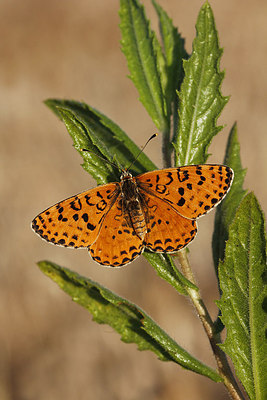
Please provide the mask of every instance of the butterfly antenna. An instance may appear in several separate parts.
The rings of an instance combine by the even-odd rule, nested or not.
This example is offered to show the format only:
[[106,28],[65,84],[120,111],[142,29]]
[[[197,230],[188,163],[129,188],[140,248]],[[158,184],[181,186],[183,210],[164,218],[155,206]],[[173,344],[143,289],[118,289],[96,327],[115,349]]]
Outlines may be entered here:
[[91,153],[95,155],[99,158],[111,165],[118,169],[118,170],[122,171],[122,168],[117,165],[109,160],[97,154],[94,151],[87,149],[82,148],[78,150],[83,151]]
[[139,152],[135,158],[126,170],[127,171],[129,170],[136,161],[140,155],[144,150],[148,144],[151,140],[158,136],[158,133],[156,133],[152,135],[147,141],[144,146],[142,146]]

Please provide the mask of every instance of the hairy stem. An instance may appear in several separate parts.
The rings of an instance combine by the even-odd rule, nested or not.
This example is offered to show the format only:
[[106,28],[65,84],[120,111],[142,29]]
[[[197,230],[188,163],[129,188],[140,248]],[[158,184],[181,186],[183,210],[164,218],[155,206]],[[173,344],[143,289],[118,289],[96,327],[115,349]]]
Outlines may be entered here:
[[[199,291],[192,288],[188,288],[188,293],[195,308],[203,325],[205,331],[207,335],[217,363],[219,375],[223,378],[224,385],[225,385],[230,395],[233,400],[243,400],[244,398],[242,393],[239,388],[228,363],[228,361],[225,354],[218,345],[221,343],[221,338],[220,333],[215,333],[215,328],[214,324],[204,303],[200,295]],[[186,251],[187,250],[183,249],[177,253],[177,256],[181,266],[182,271],[185,277],[189,280],[196,285],[195,279],[190,265],[187,256]]]

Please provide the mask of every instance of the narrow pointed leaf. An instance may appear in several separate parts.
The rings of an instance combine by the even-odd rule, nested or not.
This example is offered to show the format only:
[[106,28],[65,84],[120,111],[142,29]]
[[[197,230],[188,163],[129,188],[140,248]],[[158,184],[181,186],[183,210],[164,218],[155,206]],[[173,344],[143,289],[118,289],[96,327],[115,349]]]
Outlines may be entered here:
[[267,300],[266,271],[266,239],[264,217],[259,205],[253,193],[249,193],[242,201],[229,231],[229,239],[226,245],[224,261],[219,263],[219,274],[223,296],[218,303],[222,313],[222,320],[227,329],[227,336],[222,348],[232,359],[237,375],[251,399],[262,400],[267,399],[267,343],[266,339],[267,323],[267,311],[266,306]]
[[92,315],[95,322],[102,324],[107,324],[120,334],[121,340],[127,343],[135,343],[139,350],[149,350],[155,353],[160,360],[165,361],[172,361],[182,366],[182,367],[203,375],[217,382],[222,380],[217,372],[202,363],[190,355],[187,351],[182,348],[172,339],[140,308],[95,282],[92,281],[54,263],[46,261],[38,262],[39,268],[65,291],[76,302],[88,310]]
[[181,347],[160,328],[150,317],[143,313],[143,323],[145,331],[158,343],[162,345],[167,352],[172,356],[174,361],[184,368],[205,376],[216,382],[221,382],[222,379],[217,372],[194,358],[185,350]]
[[[73,118],[79,126],[83,126],[84,133],[82,139],[78,136],[79,129],[76,134],[69,132],[74,142],[74,145],[78,152],[81,147],[81,140],[84,145],[83,147],[90,149],[112,162],[117,161],[122,168],[127,168],[141,150],[127,135],[120,127],[107,117],[97,110],[84,103],[68,100],[52,99],[48,99],[45,103],[59,118],[63,119],[62,113],[67,111],[73,115]],[[146,155],[142,152],[131,169],[135,174],[141,173],[150,170],[156,169],[156,167]],[[84,168],[95,177],[94,165],[96,165],[96,169],[106,163],[91,153],[85,152],[80,152],[85,161]],[[107,182],[105,174],[102,178],[98,179],[98,183],[103,183]],[[120,171],[116,170],[113,175],[118,178],[120,175]],[[92,159],[91,166],[86,164]],[[86,141],[83,140],[86,136]]]
[[213,237],[213,254],[214,264],[217,272],[219,260],[223,260],[224,256],[225,244],[228,238],[228,233],[229,227],[233,220],[237,209],[243,197],[245,196],[246,192],[243,188],[243,185],[246,172],[242,167],[240,156],[240,145],[238,140],[236,123],[232,128],[229,135],[224,162],[224,164],[232,168],[234,172],[234,180],[230,190],[225,199],[219,205],[216,209],[214,230]]
[[[97,182],[99,184],[105,184],[108,180],[111,181],[117,180],[118,171],[103,159],[98,157],[98,155],[102,157],[104,152],[106,155],[108,150],[104,148],[104,146],[101,147],[101,151],[99,151],[98,147],[94,145],[88,132],[85,126],[71,111],[62,108],[58,110],[58,111],[62,119],[65,124],[68,131],[73,140],[74,146],[78,152],[83,156],[84,162],[82,165],[84,169],[90,173]],[[91,151],[87,152],[80,150],[85,148]]]
[[187,59],[188,55],[185,49],[185,40],[181,36],[178,31],[176,27],[175,28],[171,19],[159,4],[155,0],[151,0],[158,15],[161,35],[163,44],[165,60],[166,60],[166,72],[167,80],[165,92],[166,99],[169,115],[171,112],[171,105],[177,95],[176,91],[180,88],[180,85],[184,76],[183,69],[183,59]]
[[166,254],[160,253],[162,254],[151,252],[147,250],[142,254],[146,258],[156,271],[158,275],[172,285],[179,293],[184,295],[188,295],[187,288],[192,288],[198,290],[197,286],[196,286],[191,282],[185,278],[181,272],[177,269],[175,265],[172,257]]
[[219,68],[219,62],[221,57],[222,51],[219,46],[218,38],[213,15],[210,5],[206,2],[202,7],[199,14],[196,26],[197,35],[193,43],[193,52],[189,60],[184,61],[184,66],[185,76],[179,93],[180,103],[178,132],[174,142],[176,153],[176,165],[201,164],[206,162],[208,155],[207,151],[212,139],[222,128],[215,124],[228,98],[222,96],[220,89],[221,83],[224,75]]
[[165,132],[169,124],[166,113],[166,107],[163,88],[165,79],[163,66],[164,62],[164,58],[160,46],[154,33],[150,28],[149,23],[145,14],[144,8],[138,0],[120,0],[120,26],[122,37],[122,50],[126,57],[131,78],[135,85],[140,95],[140,100],[146,109],[155,124],[160,131]]

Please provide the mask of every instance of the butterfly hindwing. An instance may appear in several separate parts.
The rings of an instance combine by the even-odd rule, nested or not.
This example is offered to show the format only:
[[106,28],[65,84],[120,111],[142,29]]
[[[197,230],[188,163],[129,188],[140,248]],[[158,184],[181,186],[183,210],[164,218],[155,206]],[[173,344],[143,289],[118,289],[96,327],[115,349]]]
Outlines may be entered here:
[[44,239],[55,244],[70,247],[88,247],[96,240],[101,224],[119,193],[118,190],[119,184],[115,183],[109,183],[71,197],[58,203],[44,211],[35,218],[32,223],[32,228]]
[[117,199],[117,200],[109,211],[105,219],[102,223],[99,233],[95,241],[88,250],[95,261],[103,265],[117,267],[125,265],[132,261],[143,252],[144,246],[143,240],[140,239],[136,234],[131,224],[127,219],[127,214],[122,210],[120,198]]
[[145,246],[155,252],[161,252],[172,253],[181,249],[190,243],[194,238],[197,232],[197,225],[196,221],[185,218],[176,212],[169,204],[154,196],[148,196],[144,193],[140,192],[146,199],[148,217],[147,228],[147,234],[145,240]]
[[136,177],[139,186],[149,194],[156,196],[169,204],[181,215],[187,218],[195,219],[205,214],[220,202],[227,193],[231,185],[233,178],[233,171],[228,166],[207,164],[205,165],[195,165],[175,168],[171,168],[155,171],[145,173]]

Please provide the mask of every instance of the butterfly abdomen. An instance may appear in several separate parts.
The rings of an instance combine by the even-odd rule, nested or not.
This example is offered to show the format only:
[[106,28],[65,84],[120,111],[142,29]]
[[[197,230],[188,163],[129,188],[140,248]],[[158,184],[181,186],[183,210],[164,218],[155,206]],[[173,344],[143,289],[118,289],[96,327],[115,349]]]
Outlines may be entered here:
[[131,222],[131,224],[137,236],[143,241],[147,232],[146,223],[143,211],[141,205],[139,201],[135,200],[135,201],[128,202],[127,209],[128,214]]

